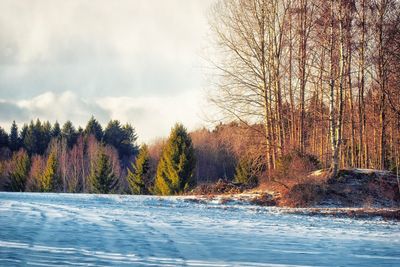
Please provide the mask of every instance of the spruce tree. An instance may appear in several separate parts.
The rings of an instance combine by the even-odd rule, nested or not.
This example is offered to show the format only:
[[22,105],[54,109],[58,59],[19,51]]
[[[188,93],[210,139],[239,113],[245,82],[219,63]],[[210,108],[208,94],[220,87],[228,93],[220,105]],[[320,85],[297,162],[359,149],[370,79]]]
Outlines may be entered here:
[[20,151],[14,153],[11,162],[12,169],[9,174],[10,181],[8,186],[9,190],[17,192],[21,192],[25,191],[25,186],[27,178],[29,174],[30,168],[30,160],[29,156],[26,152],[26,151],[21,149]]
[[78,136],[78,132],[77,134],[76,130],[71,121],[68,121],[63,125],[61,133],[62,138],[65,138],[67,142],[68,147],[70,148],[74,147],[72,146],[76,143]]
[[100,154],[96,163],[93,167],[91,171],[90,180],[92,184],[92,187],[95,193],[106,194],[112,192],[116,184],[116,177],[113,172],[110,160],[108,156],[102,151]]
[[46,167],[43,174],[42,174],[40,179],[41,191],[45,192],[58,191],[62,188],[62,186],[60,178],[57,172],[58,166],[58,164],[56,154],[53,150],[49,155],[46,165]]
[[132,164],[132,171],[128,168],[127,181],[128,181],[131,193],[139,195],[148,194],[150,190],[148,188],[150,181],[150,158],[147,145],[143,145],[140,149],[138,155],[134,164]]
[[254,173],[252,165],[250,160],[246,158],[242,158],[237,165],[234,180],[236,183],[240,183],[252,187],[257,185],[258,181],[257,177]]
[[47,121],[43,123],[40,129],[40,145],[39,143],[40,149],[40,154],[43,154],[47,149],[52,137],[52,127],[49,121]]
[[20,135],[24,137],[23,138],[22,141],[25,148],[30,155],[37,154],[42,154],[40,150],[41,130],[41,123],[39,119],[38,119],[35,124],[32,120],[27,128],[26,127],[26,132]]
[[[27,150],[25,145],[25,141],[24,141],[28,133],[28,125],[26,124],[24,124],[20,132],[20,146],[26,149]],[[27,152],[29,152],[28,150]]]
[[60,138],[61,136],[61,132],[60,123],[59,125],[58,121],[56,121],[52,128],[51,133],[52,138]]
[[0,127],[0,148],[4,147],[8,147],[9,145],[9,137],[5,130],[4,129]]
[[20,147],[20,141],[18,133],[18,127],[15,121],[13,121],[10,132],[9,141],[9,146],[12,151],[18,151]]
[[131,125],[127,124],[123,126],[121,124],[118,120],[111,120],[108,124],[104,132],[103,140],[106,144],[111,145],[117,149],[120,158],[128,157],[133,156],[137,153],[138,148],[136,143],[137,137],[134,129]]
[[192,141],[184,126],[180,124],[176,124],[172,130],[168,140],[163,149],[162,155],[158,165],[154,189],[157,194],[165,195],[180,194],[187,190],[193,183],[192,179],[195,166],[194,150],[193,148]]
[[85,135],[89,136],[90,135],[95,135],[93,136],[97,139],[95,140],[101,141],[103,137],[103,132],[102,127],[98,121],[92,116],[88,122],[84,131]]

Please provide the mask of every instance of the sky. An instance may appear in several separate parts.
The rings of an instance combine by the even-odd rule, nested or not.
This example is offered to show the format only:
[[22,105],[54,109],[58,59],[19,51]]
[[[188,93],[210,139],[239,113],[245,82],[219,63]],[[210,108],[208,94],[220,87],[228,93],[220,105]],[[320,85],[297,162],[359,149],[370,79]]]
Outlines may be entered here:
[[85,0],[0,0],[0,125],[7,130],[14,119],[19,125],[39,118],[54,123],[57,119],[61,124],[70,119],[75,125],[84,127],[89,118],[93,115],[105,126],[110,119],[117,119],[124,123],[130,123],[135,127],[140,141],[147,142],[167,135],[175,122],[181,122],[190,130],[200,127],[204,125],[205,90],[207,86],[206,65],[203,54],[208,45],[209,27],[207,19],[207,12],[215,0],[120,0],[116,1],[100,0],[89,1]]

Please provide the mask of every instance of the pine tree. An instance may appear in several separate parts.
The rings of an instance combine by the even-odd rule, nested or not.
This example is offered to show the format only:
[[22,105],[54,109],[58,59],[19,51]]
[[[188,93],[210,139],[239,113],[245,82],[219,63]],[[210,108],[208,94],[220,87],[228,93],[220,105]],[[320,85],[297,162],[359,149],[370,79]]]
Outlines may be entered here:
[[49,156],[46,165],[46,167],[43,174],[42,174],[40,179],[41,191],[45,192],[58,191],[62,188],[61,180],[57,172],[58,166],[58,164],[56,154],[53,150]]
[[9,143],[9,142],[8,138],[9,139],[8,135],[4,129],[0,127],[0,148],[4,147],[8,147]]
[[147,145],[143,145],[139,151],[139,153],[134,164],[132,164],[132,171],[128,169],[127,179],[132,194],[142,195],[144,194],[148,194],[150,190],[149,191],[150,176],[149,178],[150,170],[150,158]]
[[111,120],[108,124],[104,132],[103,140],[106,144],[114,146],[117,150],[119,154],[120,158],[134,156],[137,152],[138,148],[136,144],[137,137],[134,129],[131,125],[127,124],[122,127],[118,120]]
[[103,132],[102,127],[98,121],[92,116],[88,122],[84,132],[87,136],[92,135],[97,139],[95,140],[101,141],[103,137]]
[[24,124],[20,132],[20,146],[25,148],[26,149],[24,141],[28,133],[28,125],[26,124]]
[[9,174],[10,181],[9,186],[8,185],[9,190],[17,192],[25,191],[25,187],[27,178],[29,174],[30,168],[30,160],[29,156],[26,152],[26,151],[21,149],[20,151],[14,153],[12,158],[11,161],[11,166],[12,166],[11,170]]
[[257,176],[255,175],[253,170],[251,161],[245,158],[242,158],[239,162],[236,168],[236,171],[234,179],[234,182],[243,184],[247,186],[251,186],[252,187],[257,185],[258,181]]
[[67,144],[69,148],[72,148],[73,146],[76,142],[78,137],[78,132],[77,134],[76,130],[71,121],[67,121],[63,126],[62,129],[61,136],[67,140]]
[[48,147],[52,137],[52,127],[49,121],[47,121],[43,123],[40,129],[40,153],[43,154],[46,150]]
[[25,131],[26,132],[21,132],[21,137],[23,137],[22,141],[24,147],[30,155],[37,154],[43,154],[44,151],[41,151],[41,145],[40,147],[41,139],[41,130],[42,126],[40,121],[38,118],[35,124],[32,120],[26,130],[24,125],[23,131]]
[[10,132],[9,141],[9,146],[12,151],[18,151],[20,147],[20,140],[18,134],[18,128],[17,124],[13,121]]
[[158,165],[155,183],[155,192],[162,195],[166,195],[179,194],[187,190],[193,183],[192,179],[195,166],[194,150],[193,148],[192,141],[184,126],[180,124],[176,124],[172,130],[168,140],[164,147],[160,161]]
[[96,163],[93,167],[91,171],[90,180],[92,183],[92,187],[96,193],[106,194],[112,192],[116,184],[116,178],[113,172],[109,157],[102,151],[100,154],[98,159]]
[[56,121],[54,125],[53,126],[51,133],[52,138],[60,138],[61,136],[61,131],[60,124]]

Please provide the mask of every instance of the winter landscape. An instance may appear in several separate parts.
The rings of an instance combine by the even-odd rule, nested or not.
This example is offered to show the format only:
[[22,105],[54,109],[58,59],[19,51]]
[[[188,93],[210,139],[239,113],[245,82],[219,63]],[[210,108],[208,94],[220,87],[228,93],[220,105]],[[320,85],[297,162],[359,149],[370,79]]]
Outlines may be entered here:
[[0,219],[0,265],[5,266],[21,265],[40,266],[68,265],[77,266],[330,266],[396,266],[400,259],[400,227],[398,223],[372,218],[361,220],[327,217],[314,217],[281,213],[280,208],[262,207],[231,202],[224,204],[186,202],[184,197],[125,196],[115,195],[61,194],[42,194],[0,193],[0,211],[2,215]]
[[361,266],[399,266],[400,260],[400,1],[396,0],[85,0],[0,0],[0,266]]

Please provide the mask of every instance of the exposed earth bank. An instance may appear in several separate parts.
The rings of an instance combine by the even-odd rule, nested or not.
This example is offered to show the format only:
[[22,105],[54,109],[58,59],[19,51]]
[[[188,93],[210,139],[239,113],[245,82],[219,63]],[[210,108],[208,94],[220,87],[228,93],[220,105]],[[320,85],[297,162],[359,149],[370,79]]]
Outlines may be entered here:
[[340,171],[338,177],[334,179],[328,179],[327,170],[321,170],[313,172],[303,179],[295,181],[288,180],[276,181],[269,181],[254,189],[247,189],[241,185],[221,180],[213,185],[200,185],[188,195],[184,197],[186,201],[203,202],[216,202],[221,203],[236,202],[264,206],[276,206],[282,208],[282,212],[309,215],[322,215],[340,217],[352,217],[356,218],[377,217],[393,220],[400,220],[400,189],[397,177],[392,172],[366,169],[345,169]]

